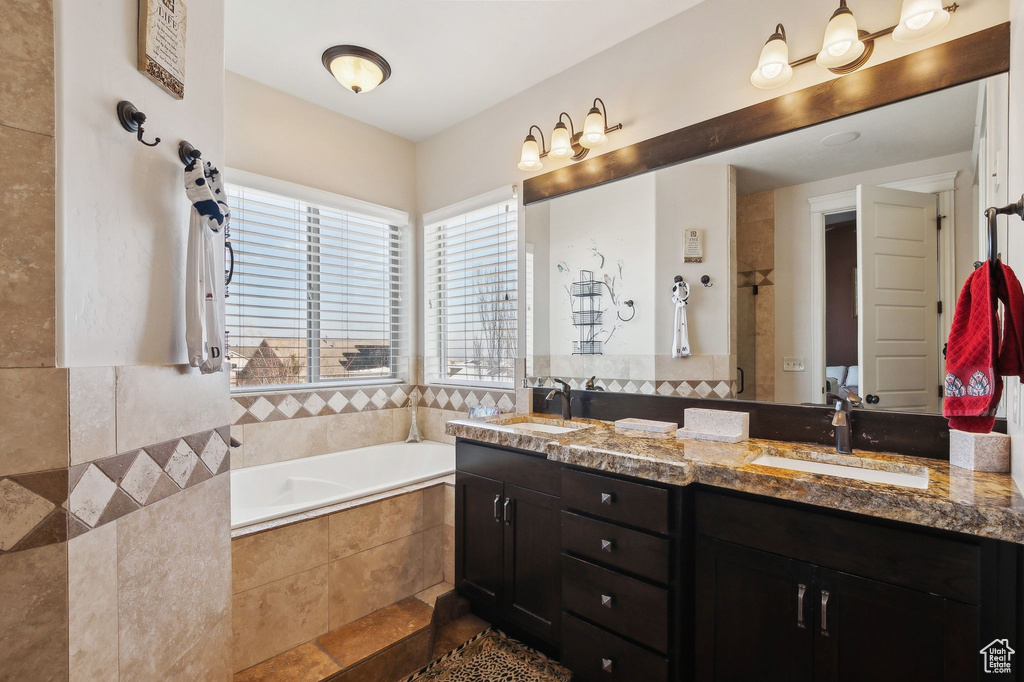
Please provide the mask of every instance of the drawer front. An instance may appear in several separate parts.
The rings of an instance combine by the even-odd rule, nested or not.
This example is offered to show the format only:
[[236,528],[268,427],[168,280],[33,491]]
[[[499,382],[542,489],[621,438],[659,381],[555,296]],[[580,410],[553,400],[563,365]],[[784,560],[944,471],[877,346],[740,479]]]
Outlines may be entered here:
[[563,507],[575,509],[612,520],[662,533],[669,533],[669,495],[666,489],[568,469],[561,469],[561,494]]
[[668,652],[669,626],[669,602],[667,590],[639,581],[575,558],[562,555],[562,603],[565,610],[576,613],[617,633],[663,652]]
[[669,583],[670,553],[670,540],[586,517],[565,510],[561,511],[561,539],[563,551],[579,555],[585,558],[636,574],[651,580],[664,583]]
[[456,470],[495,480],[551,495],[560,496],[560,467],[558,463],[547,460],[544,455],[511,450],[492,445],[463,440],[456,442]]
[[607,680],[611,682],[659,682],[668,680],[668,660],[623,640],[616,636],[567,614],[563,614],[561,662],[579,677],[595,682]]

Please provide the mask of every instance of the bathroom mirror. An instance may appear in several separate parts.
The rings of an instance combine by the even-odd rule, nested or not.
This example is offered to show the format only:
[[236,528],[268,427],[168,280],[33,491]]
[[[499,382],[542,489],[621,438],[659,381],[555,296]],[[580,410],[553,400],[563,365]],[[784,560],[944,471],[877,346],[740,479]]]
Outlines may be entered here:
[[[842,385],[864,397],[866,409],[937,413],[942,410],[943,350],[959,290],[988,247],[981,211],[987,206],[1006,204],[1008,76],[1001,74],[775,137],[763,141],[527,206],[525,214],[527,374],[530,385],[549,385],[554,376],[594,390],[821,405]],[[685,314],[686,335],[680,339],[679,323]],[[1000,248],[1007,244],[1000,225]]]

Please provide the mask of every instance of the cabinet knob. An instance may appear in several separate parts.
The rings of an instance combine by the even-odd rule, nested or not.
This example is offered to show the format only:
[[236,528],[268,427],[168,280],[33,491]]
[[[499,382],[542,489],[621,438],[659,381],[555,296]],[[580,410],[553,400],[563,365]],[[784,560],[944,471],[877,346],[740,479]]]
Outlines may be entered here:
[[614,500],[614,493],[601,493],[601,504],[607,505],[611,505]]
[[607,552],[611,552],[613,548],[613,540],[603,539],[600,542],[601,546],[601,550]]
[[607,608],[611,608],[613,604],[613,598],[611,595],[603,594],[601,596],[601,605]]
[[613,660],[608,658],[601,658],[601,664],[602,670],[607,673],[613,673]]

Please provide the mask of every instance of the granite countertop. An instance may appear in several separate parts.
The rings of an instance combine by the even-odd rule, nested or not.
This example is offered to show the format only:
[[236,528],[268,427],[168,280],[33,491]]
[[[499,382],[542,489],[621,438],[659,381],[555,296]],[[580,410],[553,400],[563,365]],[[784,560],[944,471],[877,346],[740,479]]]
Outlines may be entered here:
[[[1024,498],[1009,474],[985,473],[951,467],[946,461],[856,450],[852,455],[839,455],[829,446],[754,439],[736,443],[651,438],[646,436],[617,433],[611,422],[580,419],[569,422],[539,414],[506,416],[481,420],[452,420],[446,424],[447,435],[535,452],[557,462],[680,486],[695,483],[1006,541],[1024,544]],[[927,489],[921,489],[764,466],[750,463],[761,454],[908,473],[928,472]],[[527,422],[580,428],[565,434],[542,433],[522,427]]]

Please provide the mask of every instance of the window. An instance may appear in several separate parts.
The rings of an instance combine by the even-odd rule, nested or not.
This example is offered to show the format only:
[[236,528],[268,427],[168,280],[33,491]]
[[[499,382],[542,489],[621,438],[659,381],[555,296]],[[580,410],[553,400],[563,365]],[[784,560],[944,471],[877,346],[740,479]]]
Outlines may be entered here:
[[428,382],[510,387],[513,382],[513,370],[518,338],[517,203],[512,198],[438,220],[425,216],[425,368]]
[[[228,288],[226,311],[232,387],[275,387],[308,384],[397,380],[403,333],[401,295],[403,267],[400,214],[382,208],[379,216],[345,209],[347,205],[363,203],[263,178],[261,184],[275,183],[291,190],[291,196],[228,183],[227,190],[231,214],[231,239],[235,256],[234,278]],[[301,193],[321,200],[312,202],[294,195]],[[234,171],[230,177],[251,175]]]

